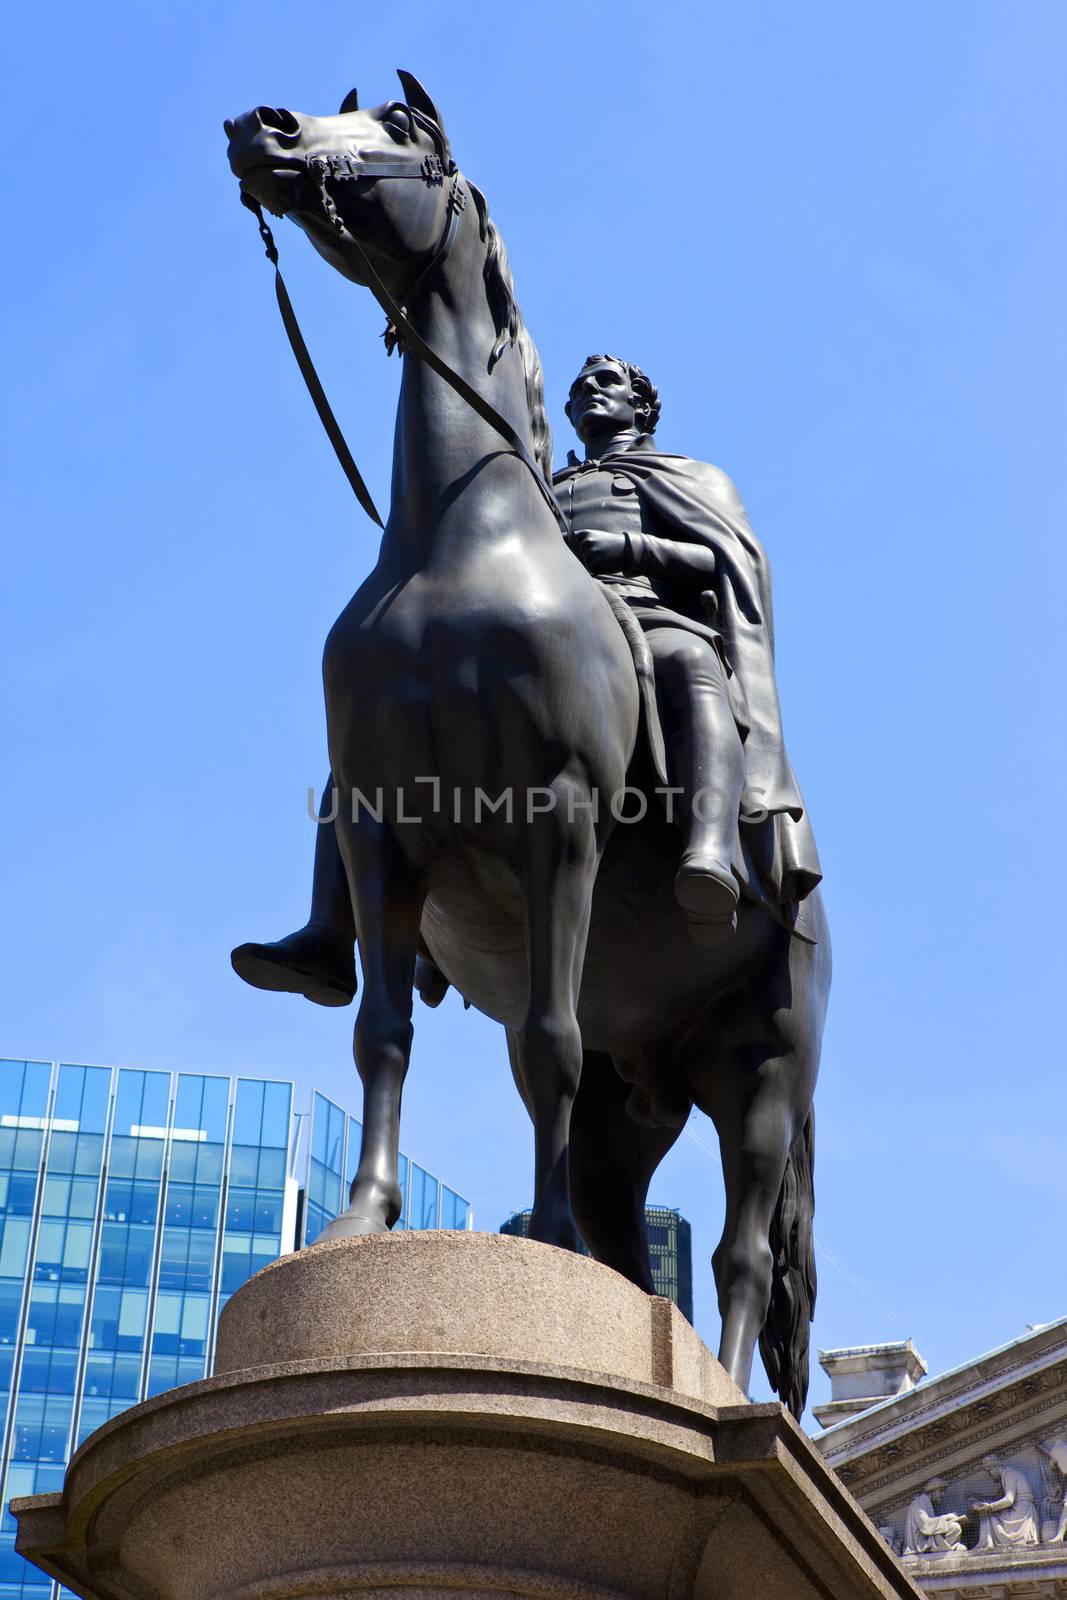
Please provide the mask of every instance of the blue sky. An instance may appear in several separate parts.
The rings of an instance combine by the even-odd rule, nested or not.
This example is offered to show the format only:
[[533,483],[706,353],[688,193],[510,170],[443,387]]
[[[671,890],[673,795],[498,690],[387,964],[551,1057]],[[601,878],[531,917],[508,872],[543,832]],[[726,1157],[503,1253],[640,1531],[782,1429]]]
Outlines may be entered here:
[[[1063,1313],[1067,1105],[1063,1035],[1062,743],[1065,309],[1061,156],[1067,26],[1057,3],[721,4],[349,5],[317,12],[235,3],[23,9],[8,19],[4,479],[8,582],[4,602],[4,999],[0,1054],[292,1076],[356,1104],[350,1013],[245,989],[227,963],[234,942],[277,935],[303,920],[313,837],[304,795],[326,772],[319,659],[325,631],[373,561],[375,542],[322,436],[277,322],[268,268],[226,165],[221,119],[259,102],[331,112],[355,82],[365,105],[396,95],[395,66],[421,76],[442,109],[459,163],[488,195],[545,368],[558,461],[572,442],[562,410],[567,384],[587,351],[613,349],[644,365],[661,387],[663,447],[716,461],[737,481],[775,566],[779,670],[788,739],[820,840],[837,967],[818,1103],[819,1343],[825,1347],[912,1335],[936,1372]],[[479,1226],[492,1228],[529,1198],[532,1146],[497,1028],[450,1000],[420,1015],[404,1110],[404,1147],[472,1197]],[[379,504],[386,503],[397,367],[383,358],[378,309],[280,226],[285,271],[317,363]],[[658,1175],[652,1195],[693,1219],[699,1330],[718,1337],[708,1261],[722,1218],[712,1129],[699,1118]]]

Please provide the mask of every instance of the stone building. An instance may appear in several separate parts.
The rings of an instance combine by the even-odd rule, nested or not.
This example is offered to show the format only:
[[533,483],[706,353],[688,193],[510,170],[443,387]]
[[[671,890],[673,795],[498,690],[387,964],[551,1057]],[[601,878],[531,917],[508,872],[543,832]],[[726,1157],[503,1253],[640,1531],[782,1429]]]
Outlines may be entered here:
[[956,1600],[1067,1600],[1067,1318],[1032,1329],[1011,1343],[936,1378],[924,1381],[925,1365],[910,1341],[821,1352],[819,1359],[832,1381],[832,1400],[814,1409],[825,1430],[814,1442],[927,1594]]

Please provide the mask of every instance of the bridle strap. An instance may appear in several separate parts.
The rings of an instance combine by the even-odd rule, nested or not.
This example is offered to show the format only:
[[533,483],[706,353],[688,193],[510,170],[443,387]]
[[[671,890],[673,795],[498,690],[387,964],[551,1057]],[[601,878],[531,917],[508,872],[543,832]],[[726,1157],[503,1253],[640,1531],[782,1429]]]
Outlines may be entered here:
[[[402,308],[406,312],[409,305],[414,304],[426,290],[436,273],[443,265],[451,251],[457,235],[460,215],[465,205],[463,192],[459,187],[458,173],[453,180],[447,203],[448,219],[439,243],[428,262],[406,292]],[[390,316],[383,336],[389,356],[401,343],[401,333]],[[343,225],[338,217],[337,221],[343,231]]]
[[324,429],[357,500],[371,520],[384,530],[384,525],[368,488],[352,456],[342,431],[333,413],[304,340],[279,267],[277,249],[270,229],[258,204],[242,191],[241,200],[257,217],[267,256],[275,268],[275,291],[281,318],[298,366]]
[[569,525],[545,477],[516,429],[494,406],[458,373],[426,342],[411,322],[404,307],[400,306],[388,290],[357,238],[344,228],[345,235],[358,256],[369,287],[403,341],[405,350],[416,355],[462,397],[481,418],[500,435],[530,471],[538,488],[564,533],[569,533]]
[[[448,384],[506,442],[531,473],[537,487],[564,534],[569,534],[569,525],[544,474],[515,428],[495,407],[431,348],[411,322],[405,306],[401,306],[389,291],[357,238],[346,228],[325,191],[325,177],[335,174],[320,170],[320,184],[331,223],[357,256],[367,284],[388,318],[387,339],[402,341],[405,351],[415,355]],[[301,333],[279,269],[277,247],[258,203],[242,189],[241,201],[256,216],[267,255],[275,269],[275,286],[280,312],[294,355],[324,428],[359,503],[379,528],[384,526],[331,409]],[[457,178],[449,197],[449,217],[439,247],[406,296],[409,302],[425,290],[431,277],[443,264],[454,241],[463,204]],[[396,171],[392,162],[365,165],[340,158],[335,175],[374,178],[385,176],[420,177],[436,182],[437,172],[412,171],[409,165]]]

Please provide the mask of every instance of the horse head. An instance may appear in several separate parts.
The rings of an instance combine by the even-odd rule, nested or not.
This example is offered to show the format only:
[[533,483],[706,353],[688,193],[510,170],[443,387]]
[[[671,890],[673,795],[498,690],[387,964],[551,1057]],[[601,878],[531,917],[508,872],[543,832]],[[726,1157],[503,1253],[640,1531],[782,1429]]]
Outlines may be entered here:
[[275,215],[288,217],[302,228],[320,254],[349,280],[367,285],[366,262],[370,261],[390,292],[401,298],[413,279],[412,269],[431,255],[446,230],[454,200],[455,167],[439,114],[427,93],[410,74],[398,72],[406,100],[393,100],[368,110],[359,110],[356,90],[348,94],[336,116],[318,117],[262,105],[224,123],[231,169],[240,181],[242,194]]

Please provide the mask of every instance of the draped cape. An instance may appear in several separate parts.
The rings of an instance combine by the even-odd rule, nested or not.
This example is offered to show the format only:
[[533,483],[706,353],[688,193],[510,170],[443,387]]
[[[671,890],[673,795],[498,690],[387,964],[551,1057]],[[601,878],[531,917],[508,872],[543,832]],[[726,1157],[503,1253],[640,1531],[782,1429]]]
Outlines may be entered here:
[[[705,610],[722,645],[734,714],[744,743],[746,778],[741,810],[746,845],[773,900],[782,911],[796,906],[820,883],[821,870],[814,838],[799,787],[785,748],[775,673],[770,564],[750,525],[743,502],[727,474],[710,464],[658,451],[649,435],[642,435],[632,446],[601,457],[600,466],[632,481],[656,536],[701,544],[713,551],[716,561],[711,597],[705,595]],[[579,467],[572,465],[556,475],[556,483],[564,481]],[[694,604],[690,627],[697,619]],[[695,631],[708,631],[697,622]]]

